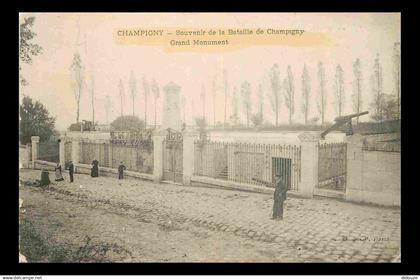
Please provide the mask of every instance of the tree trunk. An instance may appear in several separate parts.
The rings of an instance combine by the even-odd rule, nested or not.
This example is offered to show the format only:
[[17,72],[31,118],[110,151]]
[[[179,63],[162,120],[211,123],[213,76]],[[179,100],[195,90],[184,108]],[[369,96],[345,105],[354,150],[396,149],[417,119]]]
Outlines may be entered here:
[[147,127],[147,95],[145,95],[145,127]]
[[157,105],[157,100],[155,97],[155,101],[154,104],[155,102],[154,106],[155,104],[154,108],[155,106],[154,117],[154,125],[156,129],[156,119]]
[[95,117],[94,104],[94,100],[92,95],[92,124],[96,123],[95,122]]
[[227,127],[226,126],[226,122],[227,106],[227,95],[225,92],[225,97],[224,112],[224,119],[223,128]]
[[291,120],[292,114],[291,105],[290,103],[289,114],[289,125],[291,125]]

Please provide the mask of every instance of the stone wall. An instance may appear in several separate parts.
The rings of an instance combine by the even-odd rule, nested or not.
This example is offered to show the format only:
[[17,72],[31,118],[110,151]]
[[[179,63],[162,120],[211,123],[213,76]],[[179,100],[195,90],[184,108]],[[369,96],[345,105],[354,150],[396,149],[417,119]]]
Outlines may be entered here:
[[348,149],[347,154],[348,158],[347,175],[346,200],[350,201],[370,203],[387,206],[401,206],[401,152],[369,151],[362,149],[362,143],[363,139],[359,138],[353,139],[348,144]]
[[19,145],[19,168],[29,168],[30,166],[30,156],[31,150],[29,145]]

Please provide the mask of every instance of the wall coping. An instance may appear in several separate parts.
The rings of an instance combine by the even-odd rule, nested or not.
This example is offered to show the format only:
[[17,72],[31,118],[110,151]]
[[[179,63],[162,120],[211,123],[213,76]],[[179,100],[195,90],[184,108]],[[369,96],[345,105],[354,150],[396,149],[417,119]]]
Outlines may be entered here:
[[[233,190],[245,191],[258,193],[273,194],[274,192],[274,188],[265,187],[254,185],[243,183],[229,181],[211,178],[209,177],[193,175],[191,178],[191,183],[201,183],[211,185],[217,188],[221,188]],[[290,195],[293,197],[305,197],[305,195],[300,193],[296,191],[289,190],[286,195]]]

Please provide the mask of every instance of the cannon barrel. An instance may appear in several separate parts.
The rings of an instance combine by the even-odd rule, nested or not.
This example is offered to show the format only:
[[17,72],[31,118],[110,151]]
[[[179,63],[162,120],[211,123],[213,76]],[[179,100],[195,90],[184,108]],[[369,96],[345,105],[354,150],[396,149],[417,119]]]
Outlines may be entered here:
[[364,111],[364,112],[352,114],[348,115],[335,118],[334,122],[346,122],[352,119],[353,118],[368,114],[369,113],[368,111]]

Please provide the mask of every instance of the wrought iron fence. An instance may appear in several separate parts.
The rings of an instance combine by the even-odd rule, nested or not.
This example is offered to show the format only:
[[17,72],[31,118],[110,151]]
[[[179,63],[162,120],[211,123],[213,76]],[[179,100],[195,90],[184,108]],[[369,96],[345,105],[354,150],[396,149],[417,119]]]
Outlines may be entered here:
[[50,162],[58,162],[59,160],[59,143],[56,141],[49,141],[45,142],[40,142],[39,145],[38,155],[38,159]]
[[324,144],[320,144],[318,147],[318,188],[324,188],[343,191],[345,190],[346,181],[347,161],[347,143],[328,143]]
[[92,164],[92,161],[95,160],[99,161],[99,166],[109,167],[109,158],[108,160],[109,154],[108,150],[109,148],[109,144],[107,143],[102,143],[90,142],[87,140],[85,140],[79,143],[79,162],[85,164]]
[[288,183],[288,188],[294,190],[298,190],[301,179],[301,147],[298,145],[274,144],[268,144],[229,142],[201,141],[199,140],[194,142],[194,175],[203,176],[230,181],[258,185],[263,185],[274,182],[274,178],[276,174],[282,174]]
[[111,156],[110,167],[114,168],[118,168],[120,162],[124,162],[124,164],[127,168],[127,170],[150,174],[153,174],[154,161],[153,156],[153,142],[151,142],[146,145],[131,145],[128,143],[111,143],[110,147],[111,151]]

